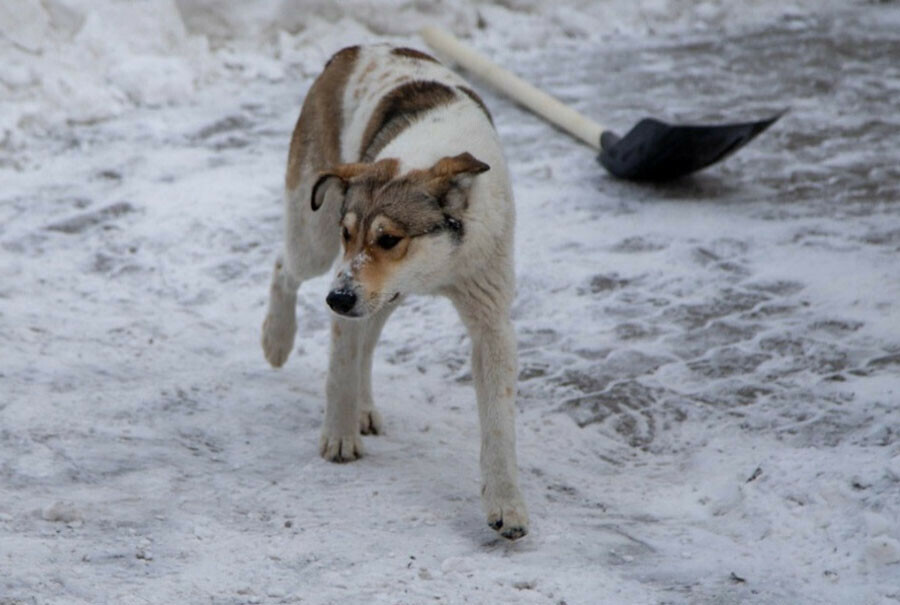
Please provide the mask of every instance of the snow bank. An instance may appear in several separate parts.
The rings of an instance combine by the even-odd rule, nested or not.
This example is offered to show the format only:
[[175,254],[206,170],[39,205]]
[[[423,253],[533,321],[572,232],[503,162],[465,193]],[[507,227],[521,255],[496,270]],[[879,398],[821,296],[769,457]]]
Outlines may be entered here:
[[181,102],[189,98],[199,83],[211,76],[214,69],[204,37],[189,35],[173,2],[138,3],[11,0],[0,5],[0,83],[3,101],[0,105],[0,140],[9,141],[18,129],[34,133],[45,132],[63,124],[93,122],[114,117],[133,105],[153,106]]
[[109,119],[134,106],[158,106],[185,103],[198,88],[226,73],[246,78],[281,79],[286,66],[298,65],[304,74],[314,73],[329,54],[343,45],[385,36],[410,36],[426,23],[437,23],[460,34],[474,36],[487,46],[539,47],[561,36],[572,38],[594,38],[615,35],[642,35],[716,27],[837,4],[837,0],[797,0],[793,2],[717,0],[628,0],[541,2],[537,0],[465,1],[453,3],[425,0],[411,4],[405,0],[332,2],[325,0],[284,0],[280,2],[236,2],[232,0],[162,0],[158,2],[124,2],[113,0],[6,0],[0,6],[0,144],[9,147],[26,134],[54,133],[68,125]]

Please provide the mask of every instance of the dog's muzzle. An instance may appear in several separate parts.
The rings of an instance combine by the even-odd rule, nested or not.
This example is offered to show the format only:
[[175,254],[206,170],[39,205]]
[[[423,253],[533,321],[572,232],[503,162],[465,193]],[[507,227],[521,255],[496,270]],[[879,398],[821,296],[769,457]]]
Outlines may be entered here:
[[355,308],[357,301],[357,296],[354,291],[345,289],[337,289],[329,292],[326,298],[326,302],[331,309],[335,312],[342,315],[347,315]]

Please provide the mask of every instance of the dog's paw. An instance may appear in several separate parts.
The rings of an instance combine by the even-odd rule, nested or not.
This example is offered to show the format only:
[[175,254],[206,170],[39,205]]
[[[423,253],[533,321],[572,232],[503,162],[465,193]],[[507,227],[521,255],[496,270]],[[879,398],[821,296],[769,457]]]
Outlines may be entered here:
[[492,501],[486,501],[487,517],[488,525],[509,540],[515,540],[527,535],[529,524],[527,509],[520,497],[503,500],[499,499],[492,499]]
[[271,313],[265,318],[262,329],[262,346],[266,360],[275,368],[281,367],[288,358],[293,347],[296,330],[296,319],[291,315],[286,314],[280,315]]
[[348,435],[342,436],[323,433],[320,439],[320,455],[328,461],[341,463],[355,460],[361,457],[363,453],[361,438],[357,435]]
[[383,422],[380,413],[374,408],[370,408],[364,409],[360,412],[360,433],[364,435],[377,435],[383,433]]

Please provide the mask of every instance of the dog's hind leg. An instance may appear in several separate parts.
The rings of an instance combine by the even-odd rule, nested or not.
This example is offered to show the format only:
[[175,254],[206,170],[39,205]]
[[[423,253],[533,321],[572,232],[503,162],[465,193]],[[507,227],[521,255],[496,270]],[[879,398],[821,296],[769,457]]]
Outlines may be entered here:
[[311,187],[305,183],[286,193],[285,202],[285,250],[275,263],[270,289],[268,309],[262,328],[262,347],[266,358],[273,367],[280,367],[287,359],[293,347],[296,330],[296,309],[297,291],[302,282],[321,274],[328,270],[337,254],[340,246],[338,221],[339,209],[337,204],[332,204],[318,212],[311,212],[309,199]]
[[400,305],[399,300],[387,305],[366,321],[366,326],[362,346],[362,357],[360,367],[360,385],[359,389],[360,403],[360,413],[359,418],[360,432],[365,435],[382,433],[382,417],[375,407],[372,392],[372,376],[373,354],[381,332],[389,316]]
[[470,294],[453,300],[469,332],[472,342],[472,372],[476,391],[481,429],[481,445],[482,499],[489,525],[508,539],[520,538],[528,533],[528,514],[518,486],[514,424],[517,371],[516,340],[507,305],[498,302],[503,296],[491,296],[496,289],[487,284],[470,284]]

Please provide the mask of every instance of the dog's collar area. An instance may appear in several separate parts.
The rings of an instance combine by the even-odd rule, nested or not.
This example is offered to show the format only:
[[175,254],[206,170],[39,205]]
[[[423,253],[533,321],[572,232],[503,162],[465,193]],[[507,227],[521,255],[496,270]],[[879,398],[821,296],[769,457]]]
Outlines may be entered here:
[[455,234],[459,238],[461,238],[463,231],[463,225],[461,221],[449,215],[444,214],[444,227],[448,230]]

